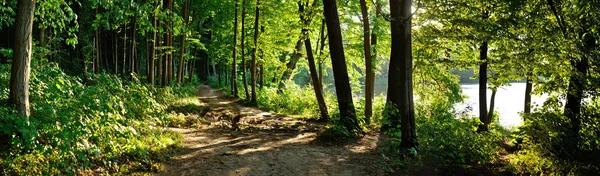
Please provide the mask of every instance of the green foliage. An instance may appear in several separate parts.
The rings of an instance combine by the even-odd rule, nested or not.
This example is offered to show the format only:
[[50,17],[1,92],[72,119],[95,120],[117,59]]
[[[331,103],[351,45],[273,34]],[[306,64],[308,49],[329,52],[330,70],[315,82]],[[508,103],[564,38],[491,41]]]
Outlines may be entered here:
[[[103,74],[97,75],[90,75],[90,86],[83,85],[77,77],[68,76],[57,67],[50,65],[43,65],[41,69],[32,71],[30,93],[33,113],[30,119],[16,116],[15,110],[10,107],[0,107],[0,124],[2,140],[8,140],[10,144],[9,149],[2,152],[2,156],[5,160],[1,167],[6,168],[6,174],[43,175],[53,175],[74,174],[80,171],[99,168],[105,172],[122,172],[139,167],[146,168],[153,165],[152,159],[179,143],[182,139],[181,134],[166,131],[159,127],[153,126],[150,122],[158,121],[159,117],[164,116],[164,105],[157,103],[153,91],[144,86],[135,78],[133,82],[126,82],[115,76]],[[0,74],[0,83],[8,82],[6,74]],[[3,88],[0,94],[2,99],[6,97],[8,90]],[[1,73],[8,73],[7,66],[3,65]]]
[[[292,83],[286,84],[286,88],[282,92],[278,92],[277,88],[267,88],[257,91],[257,97],[258,107],[261,108],[279,113],[299,115],[302,115],[306,117],[318,118],[320,114],[318,105],[313,87],[307,86],[302,88]],[[332,94],[325,94],[324,97],[326,101],[330,115],[335,113],[337,108],[337,104]]]
[[582,113],[579,117],[582,121],[582,128],[579,133],[580,137],[575,137],[571,129],[571,124],[569,119],[565,117],[560,109],[557,99],[551,99],[538,111],[526,116],[526,121],[520,129],[517,138],[517,142],[521,146],[522,150],[515,154],[513,163],[517,166],[519,173],[536,175],[540,174],[547,175],[592,175],[600,173],[600,159],[596,156],[600,156],[600,140],[597,136],[600,135],[600,124],[597,119],[600,115],[599,110],[600,108],[598,99],[590,100]]

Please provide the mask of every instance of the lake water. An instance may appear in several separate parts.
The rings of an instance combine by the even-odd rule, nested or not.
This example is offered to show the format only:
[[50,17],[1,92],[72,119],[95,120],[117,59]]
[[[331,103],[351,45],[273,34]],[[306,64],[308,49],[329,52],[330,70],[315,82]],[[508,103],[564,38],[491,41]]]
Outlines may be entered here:
[[[496,94],[495,104],[495,108],[499,115],[499,123],[503,126],[509,128],[519,126],[523,121],[519,113],[522,112],[524,107],[525,83],[511,83],[510,86],[506,86],[499,88]],[[472,111],[468,112],[478,118],[479,114],[479,84],[464,84],[461,85],[463,93],[468,96],[463,103],[456,105],[456,110],[460,112],[469,109]],[[536,104],[541,106],[548,96],[540,96],[532,95],[532,107]],[[487,91],[488,110],[489,110],[490,100],[492,90]]]

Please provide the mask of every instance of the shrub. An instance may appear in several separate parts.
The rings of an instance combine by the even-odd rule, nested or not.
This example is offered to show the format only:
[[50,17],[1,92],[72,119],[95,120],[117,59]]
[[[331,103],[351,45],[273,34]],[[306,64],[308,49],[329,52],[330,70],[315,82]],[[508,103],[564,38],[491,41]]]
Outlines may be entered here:
[[600,123],[597,119],[600,115],[600,102],[598,98],[591,100],[584,105],[580,116],[578,117],[581,121],[581,129],[577,135],[572,133],[570,120],[561,112],[562,107],[556,97],[548,100],[543,107],[535,112],[525,116],[526,119],[523,125],[519,128],[518,139],[519,144],[522,149],[514,157],[514,163],[521,174],[544,175],[594,175],[600,172],[600,143]]
[[[39,69],[33,70],[30,85],[30,95],[32,114],[29,118],[18,117],[12,107],[1,106],[0,111],[0,120],[1,138],[10,141],[10,146],[2,152],[1,156],[4,160],[0,167],[4,167],[6,174],[45,175],[69,175],[95,168],[103,168],[105,172],[126,171],[131,167],[137,167],[127,163],[146,163],[151,166],[151,157],[178,144],[182,139],[181,134],[165,131],[149,124],[163,116],[165,106],[158,103],[152,89],[142,85],[136,77],[132,82],[123,81],[117,76],[104,74],[96,75],[91,75],[89,80],[91,87],[81,84],[79,78],[67,75],[55,66],[48,64]],[[8,66],[2,65],[0,69],[0,83],[7,83]],[[8,92],[6,88],[0,88],[0,98],[5,98]]]

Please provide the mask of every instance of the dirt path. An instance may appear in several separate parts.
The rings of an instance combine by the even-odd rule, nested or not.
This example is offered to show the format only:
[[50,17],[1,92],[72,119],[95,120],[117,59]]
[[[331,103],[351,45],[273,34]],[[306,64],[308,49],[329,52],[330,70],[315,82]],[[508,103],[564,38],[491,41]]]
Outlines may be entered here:
[[[157,175],[258,175],[263,176],[282,175],[383,175],[380,159],[375,150],[378,141],[377,137],[368,135],[359,141],[343,144],[325,144],[315,141],[318,130],[322,129],[324,125],[299,120],[240,105],[233,99],[226,97],[221,91],[202,85],[198,94],[200,99],[208,105],[208,112],[203,116],[209,119],[210,124],[203,125],[198,129],[172,129],[185,135],[185,139],[182,152],[166,163],[165,171]],[[235,125],[230,125],[236,121],[239,116],[239,130],[233,130]]]

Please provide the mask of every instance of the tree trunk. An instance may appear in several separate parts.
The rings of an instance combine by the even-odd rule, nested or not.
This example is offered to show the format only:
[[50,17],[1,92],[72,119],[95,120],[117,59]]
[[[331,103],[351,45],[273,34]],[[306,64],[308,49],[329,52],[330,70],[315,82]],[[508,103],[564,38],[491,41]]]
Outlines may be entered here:
[[113,30],[113,48],[112,52],[113,58],[113,74],[118,74],[118,58],[117,54],[118,48],[118,36],[117,38],[118,32],[115,30]]
[[[155,64],[156,50],[155,52],[157,37],[157,33],[155,29],[152,29],[152,38],[149,56],[147,60],[148,73],[147,74],[148,81],[150,85],[154,85],[155,81],[155,69],[154,62]],[[153,14],[152,16],[152,24],[153,28],[156,28],[157,26],[157,20],[155,16]],[[154,6],[158,6],[156,1],[155,0]]]
[[531,110],[531,98],[532,86],[531,73],[528,73],[526,79],[525,95],[524,110],[524,114],[529,114]]
[[28,117],[30,116],[29,95],[30,64],[32,52],[32,33],[33,23],[35,4],[35,0],[18,0],[17,13],[15,28],[15,40],[11,73],[9,99],[9,104],[16,106],[18,114]]
[[[310,74],[313,84],[314,82],[313,86],[318,103],[321,114],[319,121],[325,121],[329,119],[328,112],[325,100],[324,99],[322,89],[319,83],[318,77],[313,54],[312,52],[311,43],[309,38],[307,38],[305,42],[305,46],[307,53],[307,57],[309,62],[309,66]],[[308,29],[306,32],[308,33]]]
[[[478,131],[482,131],[483,132],[488,131],[488,126],[490,122],[490,117],[487,117],[487,77],[488,55],[487,57],[488,51],[488,41],[484,41],[480,47],[480,59],[481,65],[480,63],[479,78],[479,100],[480,116],[480,120],[483,124],[478,129]],[[483,19],[484,21],[488,19],[488,13],[490,13],[486,11],[483,15]]]
[[[179,83],[183,83],[184,77],[183,75],[184,71],[183,72],[184,66],[184,56],[185,44],[186,36],[185,32],[184,32],[181,37],[181,47],[180,52],[179,65],[177,78],[177,82]],[[187,25],[189,20],[189,16],[188,7],[189,2],[184,2],[183,11],[184,21],[184,25]]]
[[418,143],[416,133],[416,127],[414,115],[414,110],[412,86],[412,68],[411,23],[412,19],[411,12],[411,0],[390,0],[390,11],[392,20],[391,25],[392,42],[391,45],[391,53],[389,69],[388,90],[388,99],[386,105],[386,109],[385,116],[393,123],[393,129],[399,120],[402,135],[401,140],[401,148],[405,149],[417,147]]
[[260,10],[259,8],[260,4],[260,0],[257,0],[256,3],[255,17],[254,26],[254,44],[253,53],[251,61],[251,103],[256,104],[257,104],[256,95],[256,89],[257,77],[256,73],[257,73],[256,63],[257,51],[258,47],[259,27]]
[[371,42],[370,37],[370,28],[367,8],[366,4],[366,0],[360,0],[361,11],[363,24],[363,45],[365,61],[366,65],[365,66],[366,75],[365,88],[365,120],[367,124],[370,124],[370,119],[372,115],[372,111],[373,91],[374,87],[372,83],[374,78],[374,75],[372,63],[371,49],[370,42]]
[[327,27],[329,35],[329,40],[330,52],[335,81],[338,104],[340,115],[340,121],[346,129],[350,132],[362,133],[362,129],[359,126],[352,98],[352,92],[350,87],[343,45],[339,19],[336,2],[335,0],[323,0],[324,6],[324,15],[326,19]]
[[235,3],[235,8],[234,27],[234,34],[233,57],[232,63],[231,80],[231,90],[235,98],[236,97],[237,98],[238,97],[238,93],[236,85],[236,58],[237,54],[236,50],[237,46],[237,38],[238,18],[238,8],[239,0],[236,0]]
[[489,119],[490,123],[492,118],[493,118],[495,102],[496,92],[497,94],[497,87],[496,89],[492,90],[492,92],[490,100],[490,106],[489,111],[487,116],[490,120]]
[[194,68],[196,67],[194,67],[196,60],[191,60],[189,64],[190,66],[189,76],[188,79],[190,83],[192,83],[194,74]]
[[[263,89],[264,85],[264,66],[263,68],[264,63],[261,62],[260,65],[260,77],[259,81],[260,89]],[[262,56],[261,57],[262,59]]]
[[127,76],[126,73],[126,66],[127,52],[126,48],[127,44],[127,25],[125,22],[123,29],[123,37],[122,54],[122,60],[121,71],[121,75],[125,77]]
[[136,69],[137,55],[136,54],[137,49],[136,42],[136,25],[137,21],[135,16],[133,16],[132,23],[132,32],[131,47],[130,66],[130,75],[127,76],[131,76],[131,73],[135,73]]
[[[158,57],[157,64],[158,64],[156,68],[156,77],[157,81],[156,84],[160,86],[163,86],[163,61],[164,49],[161,49],[157,51],[157,59]],[[164,34],[163,37],[157,36],[157,40],[158,47],[156,48],[162,48],[163,45],[164,47]],[[159,25],[163,25],[161,22]]]
[[487,116],[487,63],[488,42],[486,41],[481,45],[480,50],[480,60],[482,63],[480,64],[479,77],[479,99],[480,117],[480,121],[484,124],[479,127],[478,131],[484,131],[482,132],[488,131],[489,119]]
[[242,0],[242,8],[241,31],[241,53],[242,77],[243,85],[246,97],[244,98],[248,99],[250,96],[249,92],[248,91],[247,77],[246,72],[245,51],[245,19],[246,11],[245,4],[246,0]]
[[320,87],[323,88],[323,69],[324,59],[325,52],[324,54],[325,41],[327,38],[324,31],[325,29],[325,19],[323,19],[320,33],[320,38],[321,38],[320,42],[321,42],[319,51],[318,62],[319,81]]
[[570,77],[569,85],[567,91],[566,103],[564,109],[565,116],[570,119],[571,123],[571,134],[569,134],[575,141],[579,142],[580,137],[579,132],[581,129],[581,121],[579,118],[581,111],[581,104],[583,97],[584,90],[588,66],[588,59],[584,55],[580,61],[571,61],[571,64],[575,67],[576,71]]

